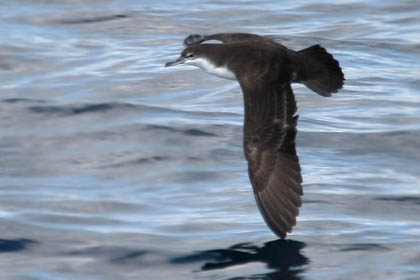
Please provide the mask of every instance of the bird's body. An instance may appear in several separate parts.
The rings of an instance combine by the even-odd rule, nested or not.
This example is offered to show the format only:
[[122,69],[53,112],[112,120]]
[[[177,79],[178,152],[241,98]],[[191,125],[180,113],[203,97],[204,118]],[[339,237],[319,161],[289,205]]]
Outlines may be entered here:
[[[178,64],[188,64],[200,67],[208,73],[224,78],[238,81],[243,91],[245,110],[244,133],[244,150],[248,165],[249,176],[251,181],[258,206],[267,224],[279,237],[284,238],[296,223],[296,217],[302,204],[301,197],[303,193],[301,184],[302,180],[299,162],[295,147],[296,128],[298,116],[296,114],[297,107],[291,85],[292,81],[302,83],[322,96],[329,96],[343,86],[344,76],[338,63],[326,50],[318,45],[297,52],[283,46],[268,38],[253,34],[237,33],[222,33],[207,36],[190,35],[183,41],[187,47],[176,61],[167,63],[166,67]],[[202,44],[211,40],[221,41],[221,44]]]

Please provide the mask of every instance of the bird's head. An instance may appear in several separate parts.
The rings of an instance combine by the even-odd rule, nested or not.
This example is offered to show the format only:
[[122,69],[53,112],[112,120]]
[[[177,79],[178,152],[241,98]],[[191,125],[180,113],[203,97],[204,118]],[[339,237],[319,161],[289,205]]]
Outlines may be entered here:
[[169,67],[181,64],[185,64],[197,66],[201,66],[203,62],[204,57],[197,46],[192,46],[184,49],[181,53],[180,57],[178,57],[175,61],[167,62],[164,67]]
[[210,74],[218,76],[223,78],[232,80],[236,80],[236,77],[232,71],[227,67],[227,63],[223,62],[224,49],[222,44],[197,44],[188,47],[184,49],[181,53],[180,57],[174,61],[166,63],[164,67],[169,67],[182,64],[197,66],[205,71]]

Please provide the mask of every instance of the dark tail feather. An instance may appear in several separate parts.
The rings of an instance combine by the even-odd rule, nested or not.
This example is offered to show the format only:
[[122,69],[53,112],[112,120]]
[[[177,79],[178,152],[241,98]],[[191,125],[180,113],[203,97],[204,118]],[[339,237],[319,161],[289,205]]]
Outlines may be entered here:
[[297,52],[297,61],[294,63],[296,76],[295,82],[303,83],[307,87],[322,96],[331,96],[331,94],[336,92],[343,87],[344,81],[344,75],[339,65],[338,61],[334,59],[332,55],[327,52],[326,49],[319,45],[315,45]]

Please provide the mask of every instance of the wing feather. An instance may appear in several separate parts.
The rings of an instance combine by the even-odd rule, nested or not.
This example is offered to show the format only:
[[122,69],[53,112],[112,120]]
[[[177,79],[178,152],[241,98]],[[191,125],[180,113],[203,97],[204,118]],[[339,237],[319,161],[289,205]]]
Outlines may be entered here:
[[299,208],[302,203],[301,196],[303,195],[301,183],[302,183],[301,170],[295,146],[296,128],[298,116],[296,116],[296,102],[289,82],[277,83],[271,83],[261,78],[252,80],[239,80],[244,94],[245,108],[244,141],[245,155],[248,161],[248,169],[257,204],[267,224],[279,237],[284,238],[296,223],[296,217],[299,213]]
[[184,44],[185,46],[189,46],[197,44],[200,44],[206,41],[217,40],[215,41],[220,41],[223,43],[234,43],[244,41],[272,41],[269,38],[261,36],[255,34],[243,33],[218,33],[216,34],[208,35],[192,34],[188,36],[184,39]]

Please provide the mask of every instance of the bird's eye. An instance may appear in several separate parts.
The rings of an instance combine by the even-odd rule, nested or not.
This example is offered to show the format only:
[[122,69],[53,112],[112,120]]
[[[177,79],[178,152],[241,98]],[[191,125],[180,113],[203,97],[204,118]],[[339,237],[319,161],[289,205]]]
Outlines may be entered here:
[[192,53],[188,53],[186,56],[189,58],[193,58],[194,56],[194,54]]

